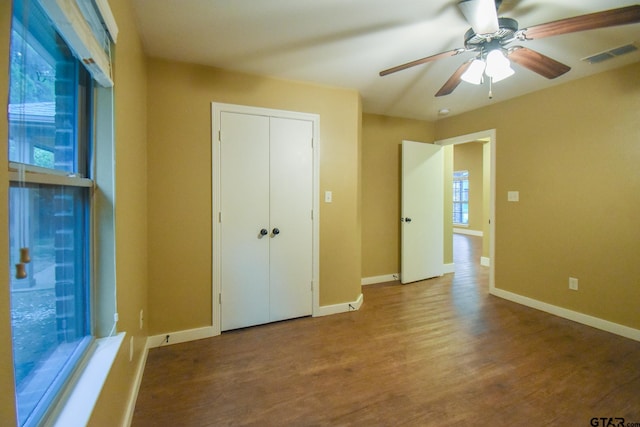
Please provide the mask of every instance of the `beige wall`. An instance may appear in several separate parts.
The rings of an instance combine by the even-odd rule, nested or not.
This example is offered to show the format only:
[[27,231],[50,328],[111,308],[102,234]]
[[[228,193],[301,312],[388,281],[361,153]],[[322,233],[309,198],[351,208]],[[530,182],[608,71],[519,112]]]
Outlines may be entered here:
[[332,88],[223,71],[208,67],[151,59],[149,63],[148,97],[149,169],[149,317],[151,334],[196,328],[211,325],[212,242],[211,237],[212,204],[211,195],[211,101],[320,114],[320,191],[332,190],[334,202],[320,205],[320,306],[353,301],[360,295],[361,249],[359,197],[360,155],[360,97],[356,91]]
[[[640,63],[575,81],[468,113],[438,121],[435,135],[440,139],[496,128],[496,255],[494,261],[496,286],[505,290],[634,328],[640,328],[638,312],[640,265],[637,259],[640,248],[640,228],[632,226],[640,209],[640,175],[637,171],[640,162]],[[520,191],[520,203],[507,202],[507,193],[510,189]],[[568,289],[568,276],[578,277],[580,290],[576,292]]]
[[362,152],[362,203],[363,207],[362,222],[362,277],[372,277],[400,273],[400,195],[401,185],[400,178],[401,140],[432,142],[434,135],[433,124],[428,122],[369,114],[364,114],[362,128],[363,147]]
[[[6,166],[8,161],[7,155],[8,127],[6,106],[0,116],[0,137],[4,142],[0,151],[0,199],[2,203],[0,210],[0,261],[0,277],[3,277],[0,298],[0,391],[0,424],[9,426],[14,425],[16,417],[15,407],[14,381],[10,308],[9,271],[8,261],[9,257],[8,250],[9,245],[8,234],[8,171]],[[11,2],[3,0],[0,4],[0,70],[3,70],[0,76],[0,99],[5,107],[8,97],[8,81],[7,76],[9,53],[9,43],[11,19]]]
[[467,229],[477,231],[483,231],[483,202],[484,198],[483,193],[483,142],[469,142],[471,143],[458,144],[454,145],[454,171],[467,170],[469,173],[469,221]]

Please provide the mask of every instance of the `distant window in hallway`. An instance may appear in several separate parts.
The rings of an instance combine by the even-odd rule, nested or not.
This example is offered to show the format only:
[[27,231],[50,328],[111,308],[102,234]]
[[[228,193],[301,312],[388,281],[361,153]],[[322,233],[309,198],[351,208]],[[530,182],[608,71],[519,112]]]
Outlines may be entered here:
[[454,171],[453,176],[453,225],[468,225],[469,201],[469,175],[468,171],[464,170],[462,171]]

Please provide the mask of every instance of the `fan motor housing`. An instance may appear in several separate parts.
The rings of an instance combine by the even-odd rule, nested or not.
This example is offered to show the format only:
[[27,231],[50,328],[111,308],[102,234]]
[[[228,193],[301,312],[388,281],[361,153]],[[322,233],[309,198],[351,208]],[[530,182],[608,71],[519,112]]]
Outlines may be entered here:
[[496,41],[503,45],[513,40],[518,29],[518,23],[516,20],[509,18],[498,18],[499,29],[497,32],[490,34],[476,34],[471,27],[465,34],[464,39],[464,45],[467,50],[480,51],[483,47],[489,43]]

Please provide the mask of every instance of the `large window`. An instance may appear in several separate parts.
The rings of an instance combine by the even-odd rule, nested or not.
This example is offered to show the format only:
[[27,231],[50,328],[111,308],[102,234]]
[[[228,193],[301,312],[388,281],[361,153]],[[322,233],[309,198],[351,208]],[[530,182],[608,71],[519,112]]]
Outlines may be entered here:
[[9,215],[11,316],[17,408],[19,425],[36,425],[51,407],[92,340],[91,315],[91,288],[90,193],[92,185],[89,174],[92,120],[92,81],[85,69],[72,54],[37,1],[15,1],[11,35],[8,118],[9,122]]
[[468,225],[469,201],[469,173],[466,171],[454,171],[453,176],[453,221],[454,225]]

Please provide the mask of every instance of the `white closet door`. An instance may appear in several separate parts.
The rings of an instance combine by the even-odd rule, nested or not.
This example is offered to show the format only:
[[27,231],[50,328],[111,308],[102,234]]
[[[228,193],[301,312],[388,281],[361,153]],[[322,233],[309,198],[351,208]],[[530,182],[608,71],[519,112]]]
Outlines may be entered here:
[[[270,243],[270,320],[275,321],[308,315],[312,314],[312,292],[311,288],[312,274],[312,197],[313,151],[312,147],[313,125],[312,121],[278,118],[272,117],[270,131],[270,217],[271,234]],[[274,229],[278,230],[279,234],[274,234]]]
[[269,231],[269,118],[264,116],[221,112],[221,194],[220,198],[221,212],[221,293],[222,297],[221,312],[221,331],[250,326],[269,322],[269,247],[270,239],[269,234],[263,236],[259,233],[263,228]]

